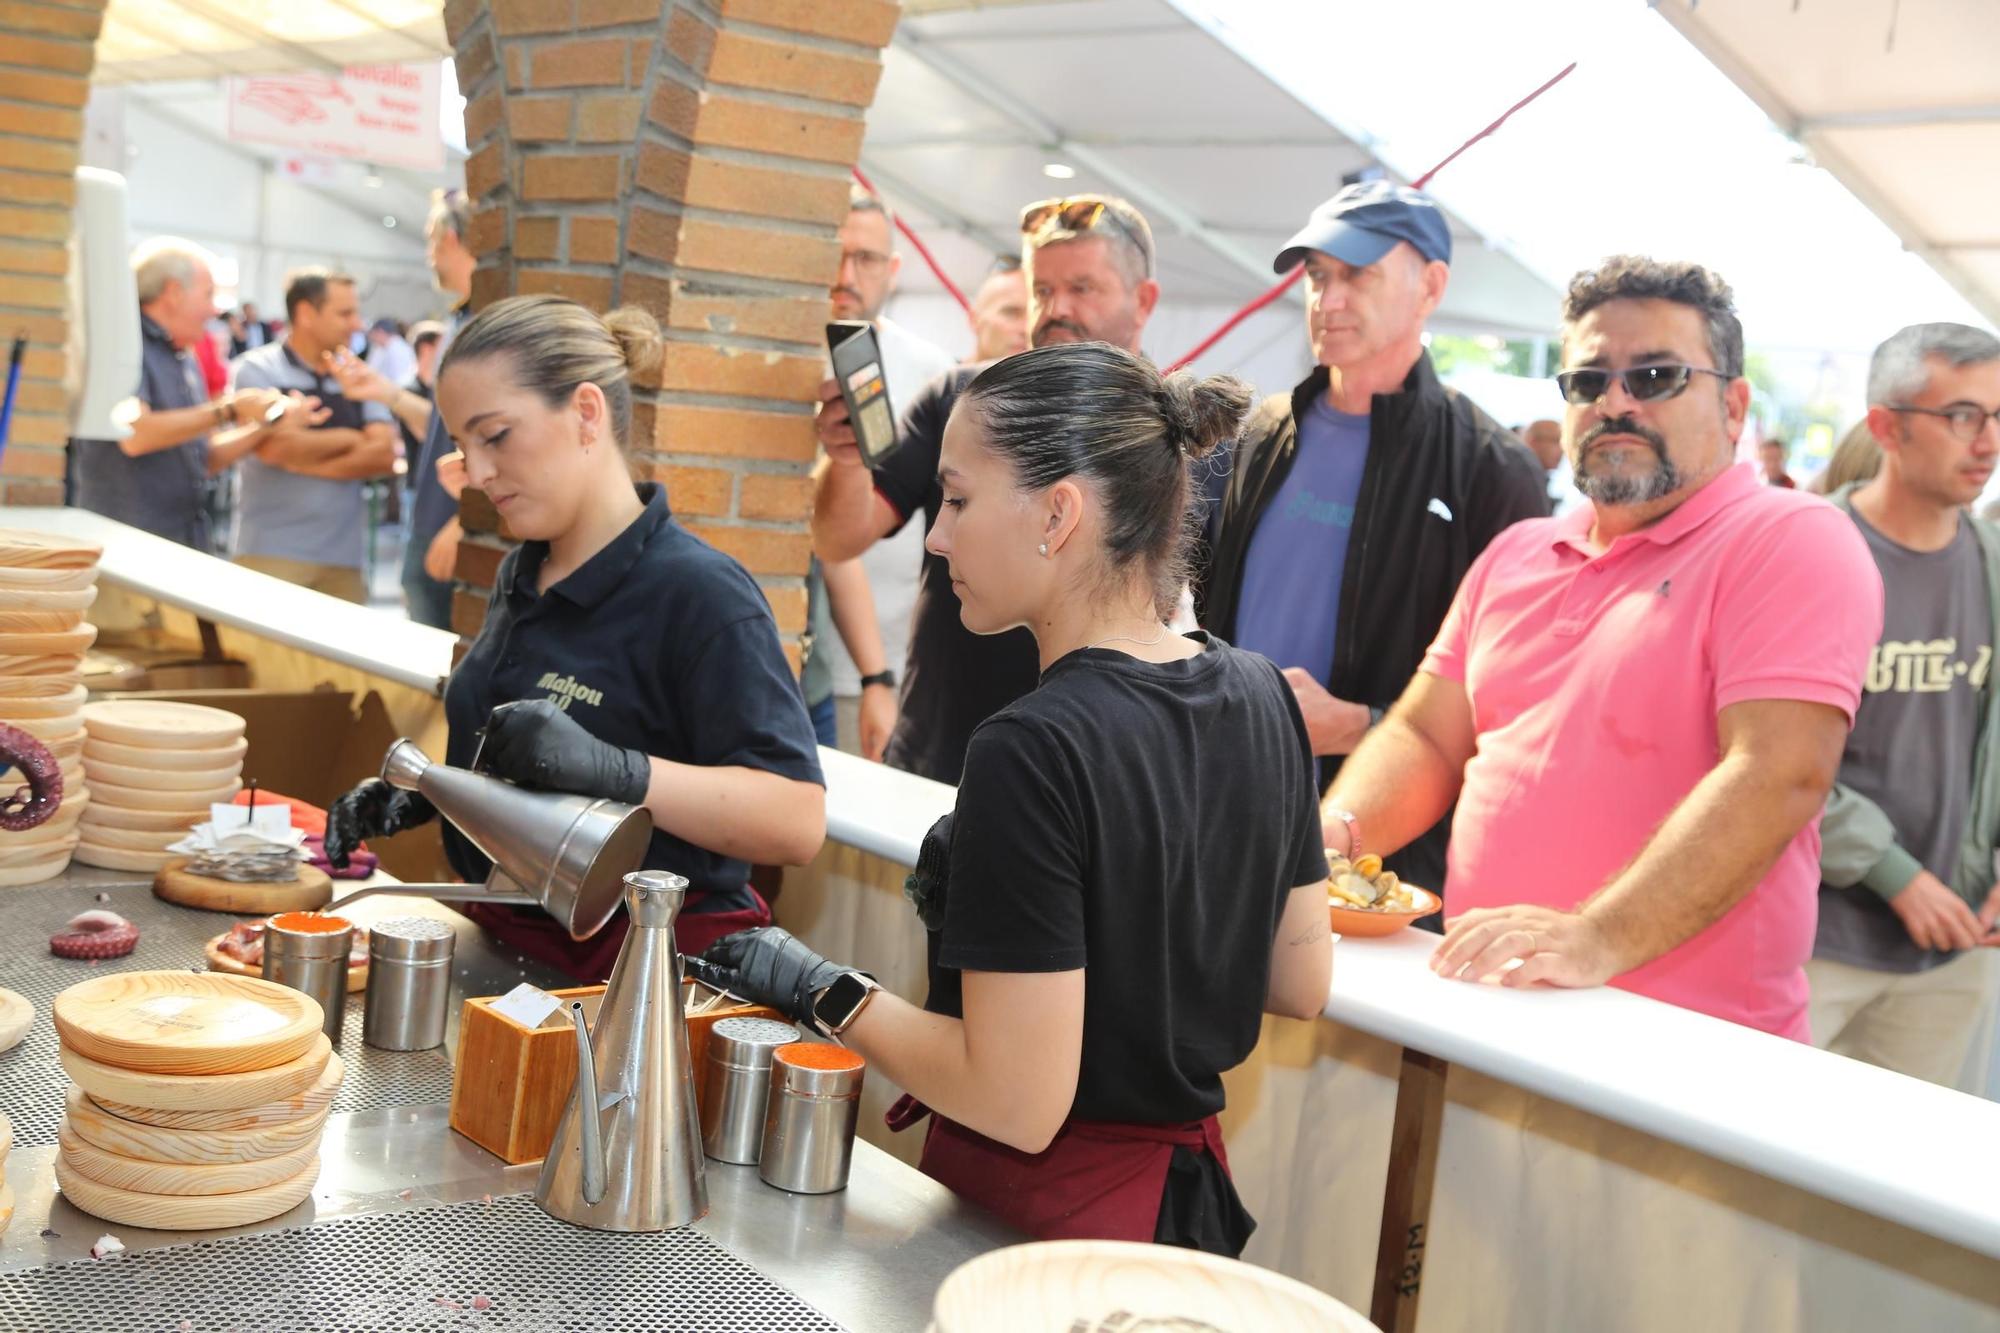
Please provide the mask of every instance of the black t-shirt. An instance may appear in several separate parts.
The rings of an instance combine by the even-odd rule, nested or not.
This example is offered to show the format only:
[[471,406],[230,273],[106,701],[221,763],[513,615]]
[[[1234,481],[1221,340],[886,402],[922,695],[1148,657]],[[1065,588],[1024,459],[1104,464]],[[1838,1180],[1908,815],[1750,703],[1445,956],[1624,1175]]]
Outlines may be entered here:
[[1085,969],[1085,1009],[1080,1078],[1072,1115],[1087,1120],[1160,1124],[1198,1120],[1223,1108],[1222,1073],[1245,1060],[1258,1040],[1276,931],[1290,890],[1327,874],[1310,743],[1293,694],[1270,661],[1196,633],[1208,650],[1185,661],[1154,665],[1101,647],[1073,652],[1051,666],[1038,688],[981,725],[971,741],[953,820],[945,910],[928,1008],[961,1016],[961,970],[1022,973]]
[[[913,614],[897,724],[884,756],[888,765],[948,784],[959,783],[968,741],[981,722],[1036,687],[1039,659],[1034,639],[1025,628],[991,636],[976,635],[963,626],[947,563],[926,551]],[[895,531],[921,511],[926,532],[942,510],[942,492],[936,479],[945,427],[959,395],[984,366],[958,367],[939,376],[905,407],[899,425],[900,445],[874,473],[874,488],[901,518]]]
[[[448,763],[469,767],[491,708],[505,702],[550,697],[597,738],[667,760],[702,767],[745,766],[823,785],[815,737],[764,595],[740,564],[672,522],[661,486],[637,487],[646,508],[619,536],[575,571],[541,594],[535,584],[549,546],[529,541],[503,559],[482,630],[447,683]],[[748,909],[748,865],[655,829],[644,866],[679,873],[690,880],[688,912]],[[485,878],[490,863],[447,821],[444,844],[453,867],[470,882]]]

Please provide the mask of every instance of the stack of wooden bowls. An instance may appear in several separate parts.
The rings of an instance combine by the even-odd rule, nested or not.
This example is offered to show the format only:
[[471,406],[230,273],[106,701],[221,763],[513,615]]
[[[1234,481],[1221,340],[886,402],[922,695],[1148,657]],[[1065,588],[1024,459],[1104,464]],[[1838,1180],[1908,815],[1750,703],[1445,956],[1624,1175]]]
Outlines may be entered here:
[[62,1064],[72,1080],[54,1173],[65,1197],[83,1211],[117,1223],[166,1230],[196,1230],[248,1225],[286,1212],[307,1197],[318,1176],[320,1137],[343,1071],[322,1030],[318,1003],[298,991],[256,978],[182,972],[136,972],[105,975],[69,988],[52,1005]]
[[[83,617],[97,595],[95,583],[101,548],[90,543],[13,530],[0,530],[0,722],[28,732],[50,749],[62,769],[64,798],[54,817],[30,830],[0,833],[0,885],[31,884],[55,877],[66,868],[78,840],[78,820],[91,799],[80,763],[84,737],[80,713],[87,693],[82,683],[82,661],[97,632]],[[0,774],[0,788],[10,792],[24,782],[18,769]]]
[[83,706],[82,771],[91,788],[91,805],[82,818],[75,858],[85,864],[113,870],[158,872],[176,857],[165,849],[183,838],[193,826],[208,820],[210,803],[229,801],[241,787],[245,723],[239,715],[211,707],[153,700],[106,700]]

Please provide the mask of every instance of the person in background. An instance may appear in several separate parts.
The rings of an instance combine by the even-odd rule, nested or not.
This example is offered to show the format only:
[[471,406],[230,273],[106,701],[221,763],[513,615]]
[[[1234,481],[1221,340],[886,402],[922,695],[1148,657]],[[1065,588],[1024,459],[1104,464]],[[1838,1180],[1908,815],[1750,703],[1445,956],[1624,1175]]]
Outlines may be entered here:
[[1782,439],[1770,438],[1759,442],[1758,451],[1764,484],[1787,489],[1796,489],[1797,484],[1787,471],[1788,446]]
[[[445,329],[440,322],[426,320],[410,326],[408,336],[414,363],[411,375],[397,386],[434,407],[435,398],[434,388],[436,367],[441,355]],[[398,421],[404,444],[404,457],[414,463],[419,462],[430,419],[428,413],[417,423],[398,412]],[[414,491],[416,480],[416,470],[413,465],[403,480]]]
[[192,242],[160,237],[139,246],[132,255],[141,335],[141,373],[135,396],[139,411],[125,440],[73,439],[68,450],[76,505],[206,553],[214,549],[208,506],[210,479],[245,456],[271,434],[264,417],[275,404],[286,403],[281,429],[301,429],[324,417],[318,399],[259,388],[212,396],[202,382],[192,350],[209,337],[207,324],[214,315],[212,257]]
[[1019,255],[1001,255],[994,260],[985,279],[975,296],[968,317],[974,336],[974,348],[968,362],[981,365],[1028,349],[1028,293]]
[[227,387],[229,370],[226,349],[228,337],[226,326],[218,319],[212,318],[204,324],[201,336],[196,339],[191,348],[201,374],[203,387],[207,395],[212,398],[222,393]]
[[[880,762],[897,721],[897,668],[905,662],[923,558],[922,533],[913,528],[872,546],[856,561],[820,561],[818,584],[810,584],[814,647],[801,672],[801,682],[820,740]],[[835,318],[871,322],[877,337],[890,404],[899,412],[955,362],[949,353],[904,329],[883,314],[900,269],[894,220],[882,199],[856,185],[850,190],[850,210],[840,230],[842,257],[830,295]]]
[[368,350],[364,358],[370,367],[398,386],[407,385],[415,371],[415,354],[401,327],[395,320],[384,317],[375,321],[367,331]]
[[232,341],[230,351],[230,359],[241,356],[243,352],[264,346],[276,340],[278,332],[272,324],[261,319],[254,304],[246,301],[241,304],[240,311],[231,321]]
[[1551,419],[1536,419],[1515,431],[1524,444],[1543,467],[1547,481],[1546,491],[1552,516],[1560,516],[1585,501],[1575,486],[1572,471],[1563,448],[1561,423]]
[[1344,855],[1395,851],[1457,803],[1444,897],[1458,911],[1431,962],[1441,976],[1518,986],[1606,984],[1803,1042],[1809,1038],[1807,978],[1820,873],[1819,825],[1882,623],[1881,581],[1855,526],[1824,500],[1758,484],[1754,466],[1732,464],[1753,391],[1743,375],[1743,336],[1727,284],[1700,266],[1619,255],[1573,278],[1563,308],[1565,443],[1589,508],[1508,528],[1469,570],[1436,642],[1404,696],[1349,760],[1323,803],[1329,848]]
[[[1159,298],[1151,228],[1131,204],[1109,196],[1084,195],[1038,202],[1023,210],[1021,224],[1034,346],[1102,340],[1138,355],[1144,328]],[[958,783],[971,733],[986,718],[1034,687],[1039,675],[1033,636],[1022,630],[983,640],[964,626],[947,562],[926,551],[897,723],[884,758],[889,765],[949,784]],[[897,449],[874,471],[863,462],[837,385],[823,382],[816,429],[825,454],[815,473],[814,545],[822,561],[852,560],[921,514],[926,532],[936,523],[945,503],[937,472],[944,431],[958,397],[983,367],[961,366],[940,377],[900,410]]]
[[[463,327],[441,364],[437,399],[470,484],[487,493],[521,542],[501,562],[482,628],[446,683],[447,761],[532,787],[645,806],[654,827],[642,865],[686,876],[690,886],[674,932],[679,950],[694,954],[723,935],[771,921],[768,908],[747,883],[749,864],[796,865],[812,860],[824,840],[824,783],[808,722],[765,595],[744,568],[676,523],[661,485],[631,480],[632,380],[657,371],[663,351],[652,315],[629,306],[602,317],[569,299],[537,294],[498,300]],[[541,908],[467,902],[463,910],[506,946],[589,984],[607,977],[630,926],[622,907],[603,930],[580,942]],[[326,854],[339,866],[363,839],[386,836],[436,818],[429,801],[371,778],[336,800],[328,815]],[[443,844],[454,869],[470,883],[484,879],[490,866],[477,847],[447,823]]]
[[399,445],[390,410],[380,403],[353,399],[343,390],[341,376],[353,368],[367,370],[347,352],[348,337],[362,325],[354,279],[323,268],[306,268],[287,275],[286,305],[289,327],[285,340],[245,353],[232,368],[237,387],[315,393],[328,411],[323,421],[293,430],[281,423],[243,462],[233,545],[235,562],[290,582],[365,605],[366,503],[363,482],[392,473]]
[[1882,463],[1882,449],[1865,417],[1850,429],[1833,452],[1825,468],[1808,488],[1813,493],[1828,495],[1854,483],[1870,480],[1879,473]]
[[[458,520],[458,499],[446,489],[439,476],[440,462],[455,450],[441,419],[434,413],[421,431],[422,451],[411,454],[410,481],[413,495],[400,580],[410,619],[440,629],[450,629],[453,576],[462,529]],[[477,262],[465,242],[470,220],[470,206],[462,189],[434,191],[424,233],[435,285],[451,304],[436,354],[441,362],[458,327],[468,318],[472,277]]]
[[1328,999],[1332,961],[1311,755],[1296,701],[1271,663],[1202,634],[1172,635],[1167,624],[1182,591],[1196,468],[1234,433],[1251,395],[1241,381],[1160,375],[1138,355],[1101,342],[1051,343],[989,365],[958,396],[936,465],[946,502],[926,544],[953,576],[967,633],[1030,632],[1041,669],[1039,685],[976,726],[953,813],[925,841],[941,840],[945,873],[914,877],[910,892],[933,939],[930,995],[921,1009],[773,927],[716,943],[694,971],[844,1042],[911,1095],[892,1116],[898,1129],[933,1111],[920,1168],[1028,1236],[1162,1242],[1235,1256],[1255,1226],[1233,1188],[1216,1116],[1225,1101],[1222,1077],[1257,1045],[1262,1013],[1317,1017]]
[[1968,512],[2000,460],[2000,338],[1961,324],[1937,323],[1905,327],[1875,350],[1869,375],[1867,424],[1881,447],[1881,472],[1868,482],[1846,485],[1832,495],[1862,535],[1881,575],[1885,604],[1884,629],[1871,657],[1862,700],[1823,819],[1818,927],[1809,976],[1813,1038],[1827,1049],[1939,1084],[1954,1085],[1995,998],[1992,945],[2000,944],[2000,886],[1996,886],[1995,850],[2000,838],[2000,714],[1991,677],[2000,609],[2000,532]]
[[[1266,399],[1245,428],[1215,521],[1211,562],[1195,598],[1202,624],[1220,637],[1278,663],[1298,693],[1325,782],[1410,683],[1467,569],[1500,531],[1519,520],[1549,513],[1546,472],[1512,434],[1463,395],[1440,384],[1422,340],[1426,321],[1444,297],[1452,252],[1449,223],[1429,196],[1381,180],[1348,186],[1319,208],[1273,260],[1276,272],[1304,264],[1308,342],[1317,365],[1292,392]],[[1387,864],[1403,878],[1434,891],[1443,886],[1448,820],[1400,846]]]

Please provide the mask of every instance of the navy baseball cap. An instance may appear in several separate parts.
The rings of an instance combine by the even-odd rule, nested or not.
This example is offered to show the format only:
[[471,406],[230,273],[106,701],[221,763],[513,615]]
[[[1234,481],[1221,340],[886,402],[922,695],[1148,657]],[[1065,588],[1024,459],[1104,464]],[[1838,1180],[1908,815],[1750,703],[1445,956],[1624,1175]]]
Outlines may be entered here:
[[1314,211],[1306,226],[1293,236],[1274,261],[1274,271],[1283,275],[1304,260],[1309,251],[1320,251],[1353,266],[1363,267],[1379,261],[1399,240],[1410,243],[1426,261],[1450,262],[1452,251],[1450,229],[1443,214],[1429,196],[1381,179],[1351,184]]

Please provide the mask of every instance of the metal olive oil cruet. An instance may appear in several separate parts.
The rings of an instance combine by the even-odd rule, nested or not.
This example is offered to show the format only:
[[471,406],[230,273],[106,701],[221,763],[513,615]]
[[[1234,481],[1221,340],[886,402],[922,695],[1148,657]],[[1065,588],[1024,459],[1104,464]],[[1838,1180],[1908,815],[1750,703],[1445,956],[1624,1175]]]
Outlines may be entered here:
[[657,1231],[690,1224],[707,1213],[703,1155],[673,926],[689,884],[685,878],[658,870],[624,875],[624,900],[632,923],[599,1006],[594,1035],[579,1001],[568,1005],[578,1044],[577,1082],[546,1154],[535,1200],[549,1215],[581,1226],[624,1232]]

